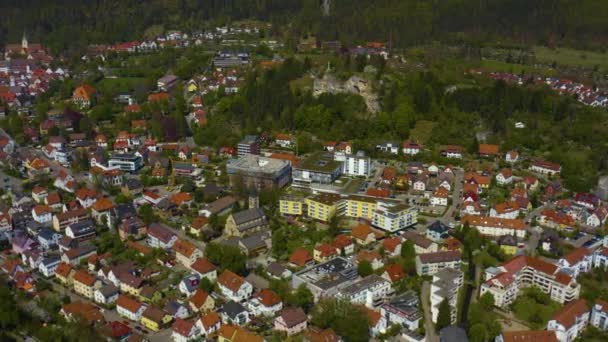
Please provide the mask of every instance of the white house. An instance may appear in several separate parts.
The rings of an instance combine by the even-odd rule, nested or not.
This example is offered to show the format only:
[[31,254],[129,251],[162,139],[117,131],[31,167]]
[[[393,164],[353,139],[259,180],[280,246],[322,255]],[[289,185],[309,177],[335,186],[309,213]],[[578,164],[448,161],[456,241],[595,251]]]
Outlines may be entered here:
[[558,261],[558,266],[561,271],[572,276],[573,278],[577,278],[580,274],[590,272],[593,266],[593,256],[592,252],[588,249],[584,247],[580,247],[573,250]]
[[567,304],[554,314],[547,324],[547,330],[551,331],[555,331],[558,342],[572,342],[583,332],[589,323],[590,317],[590,311],[585,300],[581,299],[578,299]]
[[45,205],[36,205],[32,210],[32,218],[37,222],[41,224],[47,224],[51,222],[52,220],[52,212],[49,206]]
[[149,246],[155,248],[159,248],[167,250],[171,248],[178,239],[177,235],[164,225],[157,223],[152,223],[148,229],[148,235],[146,241]]
[[249,298],[253,293],[253,286],[249,283],[243,278],[232,272],[226,269],[218,278],[217,283],[219,287],[221,294],[229,299],[240,302]]
[[519,153],[516,151],[510,151],[505,154],[505,161],[509,163],[516,163],[518,160],[519,162]]
[[608,331],[608,302],[604,301],[600,299],[597,299],[592,309],[591,313],[590,324],[599,329],[604,331]]
[[445,188],[440,186],[437,189],[433,194],[430,200],[430,204],[433,206],[447,206],[448,204],[449,193],[448,189]]
[[247,302],[247,306],[250,312],[255,316],[275,316],[277,312],[281,311],[283,308],[283,304],[281,298],[277,294],[272,291],[268,289],[263,289]]
[[117,313],[121,316],[133,321],[139,322],[143,313],[147,307],[139,302],[131,298],[121,294],[116,301],[116,307]]
[[504,185],[511,184],[513,181],[513,175],[512,170],[508,169],[503,169],[495,176],[496,180],[499,185]]
[[188,342],[192,341],[196,339],[200,336],[200,330],[195,321],[193,320],[186,320],[179,318],[177,318],[172,327],[172,332],[171,337],[174,342]]
[[369,308],[373,308],[383,304],[386,299],[395,292],[393,291],[391,282],[377,275],[372,274],[349,285],[339,290],[337,296],[354,304],[359,304],[367,306]]
[[403,148],[402,150],[404,155],[406,155],[413,156],[421,152],[422,147],[421,145],[413,141],[403,142]]
[[43,276],[48,278],[54,276],[57,268],[61,261],[60,257],[56,256],[51,256],[49,257],[43,258],[41,262],[38,265],[38,269],[39,271]]
[[95,290],[94,295],[94,301],[99,304],[108,305],[112,304],[116,302],[119,296],[119,290],[115,285],[109,284]]

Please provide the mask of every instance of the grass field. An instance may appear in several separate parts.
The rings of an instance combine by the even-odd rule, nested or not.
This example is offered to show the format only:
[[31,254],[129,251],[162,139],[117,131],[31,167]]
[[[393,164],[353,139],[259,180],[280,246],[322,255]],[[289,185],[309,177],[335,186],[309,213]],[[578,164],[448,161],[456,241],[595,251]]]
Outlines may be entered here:
[[608,70],[608,53],[595,52],[565,48],[552,49],[545,47],[535,47],[534,52],[538,61],[549,63],[557,62],[557,64],[571,66],[579,66],[587,68],[593,68],[596,66],[603,70]]
[[534,74],[547,76],[551,76],[555,73],[553,70],[546,68],[539,68],[531,66],[519,64],[508,63],[500,61],[487,59],[481,61],[480,66],[483,69],[489,71],[505,72],[517,74],[521,74],[523,71],[527,74]]
[[145,82],[145,78],[139,78],[134,77],[130,78],[105,78],[98,83],[97,86],[102,93],[108,92],[123,93],[129,93],[133,91],[137,85],[141,84]]
[[410,139],[423,144],[427,142],[431,136],[433,128],[435,127],[436,123],[434,122],[423,120],[417,121],[415,127],[411,130],[410,135]]
[[544,327],[553,314],[559,310],[561,306],[559,303],[551,301],[548,296],[541,291],[535,288],[528,288],[512,303],[512,310],[517,318],[530,324],[533,329],[539,329]]

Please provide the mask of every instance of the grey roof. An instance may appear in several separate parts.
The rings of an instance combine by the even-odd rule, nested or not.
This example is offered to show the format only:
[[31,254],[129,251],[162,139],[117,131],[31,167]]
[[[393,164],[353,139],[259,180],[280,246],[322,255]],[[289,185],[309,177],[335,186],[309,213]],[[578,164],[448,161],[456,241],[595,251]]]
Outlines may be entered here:
[[438,220],[437,220],[427,227],[427,230],[430,230],[438,233],[441,234],[446,232],[449,231],[449,227],[443,223]]
[[239,314],[247,310],[240,304],[234,301],[230,301],[226,303],[225,303],[222,308],[222,312],[229,316],[229,317],[234,318]]
[[440,342],[468,342],[468,339],[465,330],[459,327],[455,326],[450,326],[443,328],[440,332]]
[[232,216],[234,220],[237,225],[242,225],[254,221],[258,220],[262,220],[266,223],[266,216],[261,208],[253,208],[249,209],[233,214]]
[[374,274],[373,274],[366,277],[347,286],[341,290],[341,293],[345,295],[351,295],[356,294],[371,287],[381,283],[389,283],[386,279]]
[[43,264],[46,266],[57,264],[61,261],[60,257],[56,255],[55,255],[44,258],[42,261],[42,265]]
[[138,179],[134,178],[128,178],[124,183],[124,185],[127,189],[132,190],[136,189],[143,188],[143,184]]
[[116,294],[118,294],[119,290],[117,287],[111,284],[106,284],[99,289],[99,292],[106,298],[110,297]]
[[277,262],[271,262],[267,267],[267,272],[274,276],[280,276],[285,272],[286,268],[279,263]]
[[239,241],[239,245],[246,249],[248,251],[252,251],[257,249],[264,248],[268,247],[265,241],[271,238],[270,232],[266,231],[262,231],[251,235],[247,237],[243,238]]

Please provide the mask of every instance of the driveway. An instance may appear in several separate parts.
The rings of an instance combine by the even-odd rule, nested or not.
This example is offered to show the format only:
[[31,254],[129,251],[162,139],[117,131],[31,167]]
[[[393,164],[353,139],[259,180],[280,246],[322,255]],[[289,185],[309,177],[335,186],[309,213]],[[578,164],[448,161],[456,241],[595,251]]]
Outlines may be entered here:
[[432,321],[432,316],[430,306],[430,285],[429,281],[424,281],[422,285],[421,291],[421,295],[423,311],[425,322],[426,342],[437,342],[440,340],[436,334],[434,325]]

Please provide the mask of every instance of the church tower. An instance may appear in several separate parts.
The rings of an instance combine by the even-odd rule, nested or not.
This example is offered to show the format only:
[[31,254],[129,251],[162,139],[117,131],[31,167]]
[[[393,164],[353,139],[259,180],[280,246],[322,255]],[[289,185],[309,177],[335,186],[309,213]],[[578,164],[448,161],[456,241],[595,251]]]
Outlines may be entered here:
[[259,208],[259,198],[258,193],[256,188],[255,187],[250,191],[248,201],[248,208],[251,209],[255,208]]
[[26,35],[25,30],[24,30],[22,38],[22,43],[21,41],[22,48],[24,51],[28,49],[28,41]]

